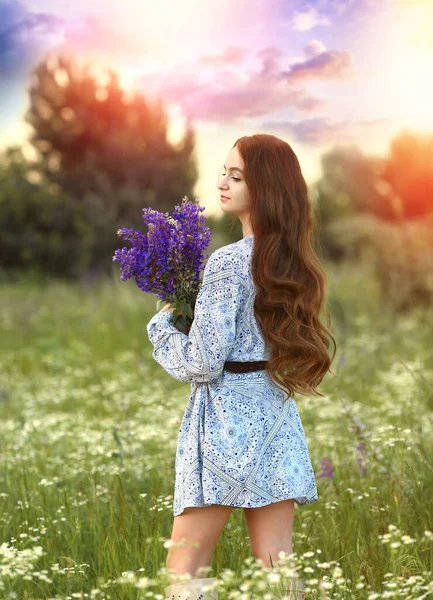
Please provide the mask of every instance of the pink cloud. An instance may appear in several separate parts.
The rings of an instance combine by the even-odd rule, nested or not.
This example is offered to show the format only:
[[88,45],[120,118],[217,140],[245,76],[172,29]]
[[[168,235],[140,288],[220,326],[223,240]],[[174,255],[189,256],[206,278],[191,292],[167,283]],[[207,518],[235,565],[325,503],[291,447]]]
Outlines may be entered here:
[[302,12],[300,11],[295,11],[291,21],[291,24],[294,30],[299,31],[307,31],[321,25],[331,26],[331,22],[326,16],[320,15],[314,7],[311,7],[307,10]]
[[216,55],[203,56],[199,58],[198,63],[203,64],[209,66],[224,66],[228,65],[232,63],[239,63],[245,60],[249,52],[248,50],[242,47],[233,47],[235,46],[226,48],[223,52]]
[[[350,63],[350,54],[341,51],[323,52],[304,62],[295,64],[289,72],[282,70],[280,64],[284,53],[278,48],[270,46],[260,51],[257,55],[261,63],[259,68],[254,71],[234,68],[226,61],[221,60],[222,54],[214,56],[211,61],[199,59],[196,63],[177,65],[168,71],[142,75],[140,79],[140,87],[144,94],[157,92],[166,102],[179,104],[185,113],[197,120],[222,122],[226,123],[233,122],[240,118],[254,118],[277,113],[291,108],[305,114],[312,114],[328,106],[328,101],[308,93],[308,91],[293,84],[303,79],[332,78],[339,78]],[[235,63],[245,57],[245,53],[239,46],[231,56]],[[203,67],[215,66],[222,63],[228,66],[223,70],[216,68],[211,72],[203,72]],[[309,47],[311,51],[319,45]]]
[[358,143],[361,136],[368,131],[370,136],[373,130],[378,130],[381,126],[389,124],[390,119],[375,119],[362,121],[358,121],[347,119],[336,122],[331,122],[326,118],[313,118],[303,120],[298,122],[284,121],[265,122],[260,125],[262,129],[270,132],[272,131],[280,135],[287,135],[298,141],[309,145],[320,146],[327,144],[351,142]]
[[60,52],[64,50],[78,55],[91,54],[100,54],[108,64],[112,56],[117,61],[121,56],[125,60],[138,60],[146,53],[161,55],[167,53],[163,43],[158,41],[156,37],[147,34],[138,38],[127,34],[128,32],[110,22],[110,18],[99,15],[90,15],[72,19],[66,24],[64,31],[64,43],[56,49]]
[[314,57],[320,54],[325,51],[326,51],[326,47],[323,44],[323,43],[315,39],[313,39],[305,46],[304,51],[304,55],[309,59]]
[[304,90],[292,88],[285,83],[278,80],[278,73],[273,64],[268,70],[264,65],[261,71],[249,75],[247,79],[243,79],[243,73],[239,74],[227,70],[216,72],[207,83],[200,80],[200,75],[196,74],[196,69],[192,69],[193,73],[189,72],[183,73],[178,70],[160,76],[154,73],[149,77],[145,75],[141,79],[141,88],[146,96],[146,89],[154,93],[156,87],[162,97],[167,102],[180,104],[185,112],[196,120],[234,122],[240,118],[253,118],[278,112],[293,107],[298,107],[303,111],[308,111],[315,107],[322,106],[321,100],[309,98]]
[[348,69],[352,63],[352,55],[348,52],[339,50],[322,52],[303,62],[293,64],[288,71],[281,73],[281,78],[291,81],[295,81],[303,79],[320,79],[341,78],[347,74]]

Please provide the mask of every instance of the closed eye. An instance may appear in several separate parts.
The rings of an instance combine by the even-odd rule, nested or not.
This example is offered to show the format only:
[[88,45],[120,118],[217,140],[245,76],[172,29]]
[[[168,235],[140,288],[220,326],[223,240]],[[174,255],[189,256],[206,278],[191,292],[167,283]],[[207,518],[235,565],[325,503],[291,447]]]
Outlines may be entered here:
[[[236,181],[240,181],[240,178],[235,178],[237,177],[232,176],[232,180],[233,179]],[[227,174],[223,173],[222,176],[224,176]]]

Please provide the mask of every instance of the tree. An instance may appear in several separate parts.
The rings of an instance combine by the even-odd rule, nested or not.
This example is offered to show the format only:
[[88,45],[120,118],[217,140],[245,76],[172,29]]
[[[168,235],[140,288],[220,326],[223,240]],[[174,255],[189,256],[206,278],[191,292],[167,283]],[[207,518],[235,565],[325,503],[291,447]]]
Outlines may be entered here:
[[93,232],[82,205],[66,193],[59,194],[59,189],[53,184],[42,180],[38,172],[30,168],[27,160],[18,145],[7,149],[1,158],[0,167],[0,226],[2,233],[0,237],[0,266],[9,272],[25,268],[37,269],[43,275],[55,275],[61,277],[77,277],[84,273],[89,267],[91,255],[89,251],[93,238]]
[[407,131],[402,133],[391,142],[391,153],[385,162],[381,177],[387,181],[401,201],[401,218],[406,219],[414,219],[431,214],[433,210],[433,135],[416,135]]
[[44,182],[57,186],[60,192],[80,203],[93,232],[90,267],[111,270],[113,250],[120,245],[116,232],[119,227],[143,228],[142,209],[150,206],[158,210],[171,212],[186,194],[191,197],[197,171],[194,155],[195,136],[189,118],[183,138],[176,146],[167,140],[167,119],[161,100],[148,101],[138,92],[129,100],[119,85],[116,73],[110,70],[108,83],[102,86],[91,73],[89,66],[79,67],[72,59],[65,56],[46,57],[34,70],[29,88],[30,106],[24,118],[34,128],[30,140],[38,152],[38,158],[30,167],[39,171]]

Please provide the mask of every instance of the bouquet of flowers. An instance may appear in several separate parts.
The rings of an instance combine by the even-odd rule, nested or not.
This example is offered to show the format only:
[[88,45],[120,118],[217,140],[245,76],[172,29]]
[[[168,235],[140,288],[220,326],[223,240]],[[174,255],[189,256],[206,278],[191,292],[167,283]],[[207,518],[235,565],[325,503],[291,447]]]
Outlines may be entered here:
[[143,291],[155,294],[159,299],[156,304],[157,310],[161,309],[164,304],[168,302],[174,305],[173,324],[179,331],[188,334],[193,319],[195,303],[200,286],[200,274],[204,257],[203,253],[209,243],[211,235],[210,228],[202,224],[205,218],[201,213],[205,207],[200,207],[197,201],[192,203],[185,195],[180,206],[176,205],[172,214],[159,212],[150,208],[143,209],[143,219],[149,230],[145,233],[128,228],[122,228],[117,231],[118,236],[132,243],[132,248],[116,249],[112,262],[120,262],[120,275],[122,282],[134,276],[138,287]]

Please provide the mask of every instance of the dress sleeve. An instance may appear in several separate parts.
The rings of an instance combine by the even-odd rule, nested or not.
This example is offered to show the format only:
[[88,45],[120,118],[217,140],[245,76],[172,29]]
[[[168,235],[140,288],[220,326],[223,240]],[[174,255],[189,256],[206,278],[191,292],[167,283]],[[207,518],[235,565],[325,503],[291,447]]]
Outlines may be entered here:
[[160,310],[147,324],[148,337],[154,348],[152,356],[172,377],[183,382],[206,383],[222,375],[224,364],[234,345],[238,318],[247,299],[247,288],[238,274],[239,266],[236,255],[224,246],[213,252],[206,263],[202,283],[197,296],[194,312],[194,317],[188,335],[176,329],[172,323],[172,312]]

